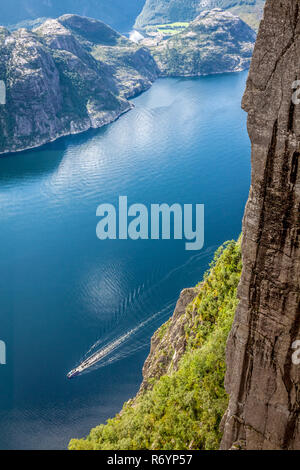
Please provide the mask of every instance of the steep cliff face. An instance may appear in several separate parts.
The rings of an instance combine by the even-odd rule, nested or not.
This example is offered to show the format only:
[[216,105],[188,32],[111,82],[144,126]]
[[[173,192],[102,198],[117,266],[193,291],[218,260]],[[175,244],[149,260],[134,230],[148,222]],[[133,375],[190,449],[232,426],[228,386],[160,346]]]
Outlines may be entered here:
[[[11,33],[4,28],[0,28],[0,79],[5,82],[7,90],[7,103],[0,106],[0,154],[36,147],[65,135],[79,133],[92,127],[97,128],[111,122],[133,107],[126,99],[148,88],[157,75],[158,71],[154,60],[149,52],[131,42],[100,21],[84,18],[74,15],[67,15],[54,20],[48,20],[33,32],[23,29]],[[102,57],[100,51],[109,49],[110,54]]]
[[185,331],[191,321],[193,321],[193,317],[190,317],[187,308],[199,293],[200,288],[196,288],[184,289],[181,293],[172,317],[160,329],[156,331],[151,340],[151,348],[150,353],[144,364],[143,371],[143,381],[140,388],[140,393],[152,387],[152,380],[160,377],[177,369],[180,360],[185,352],[187,345],[187,339]]
[[248,112],[248,126],[252,147],[252,183],[244,220],[242,252],[243,256],[243,271],[238,293],[240,301],[227,347],[227,366],[226,387],[230,397],[229,407],[223,421],[223,434],[222,449],[238,448],[251,449],[300,449],[300,366],[294,363],[292,344],[300,338],[300,167],[299,163],[300,147],[300,107],[292,98],[292,83],[300,77],[300,6],[298,0],[267,0],[264,18],[261,24],[242,107]]

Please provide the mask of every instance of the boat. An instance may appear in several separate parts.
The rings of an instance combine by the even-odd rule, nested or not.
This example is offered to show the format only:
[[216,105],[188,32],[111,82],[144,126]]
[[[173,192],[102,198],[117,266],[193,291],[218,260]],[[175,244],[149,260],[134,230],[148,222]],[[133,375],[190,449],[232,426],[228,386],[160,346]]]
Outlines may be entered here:
[[67,374],[67,378],[70,379],[74,378],[80,374],[80,371],[77,369],[75,369],[71,371]]
[[87,369],[95,365],[109,354],[114,351],[129,338],[138,331],[156,316],[156,314],[151,317],[136,327],[115,340],[103,347],[99,350],[86,359],[76,368],[72,370],[67,374],[67,378],[71,379],[79,375]]

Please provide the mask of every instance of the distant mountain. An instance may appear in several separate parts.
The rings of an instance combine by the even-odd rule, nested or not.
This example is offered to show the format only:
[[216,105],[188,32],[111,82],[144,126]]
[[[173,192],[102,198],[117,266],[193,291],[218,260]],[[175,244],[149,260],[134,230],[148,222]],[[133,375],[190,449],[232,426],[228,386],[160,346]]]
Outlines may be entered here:
[[98,128],[111,122],[132,108],[129,98],[149,88],[158,75],[156,63],[147,49],[135,44],[100,21],[72,15],[65,15],[56,19],[50,19],[32,31],[22,29],[12,32],[0,26],[0,79],[6,83],[6,105],[0,106],[0,153],[13,152],[36,147],[65,135],[74,134],[93,128]]
[[256,37],[256,33],[243,21],[237,16],[228,11],[224,11],[219,9],[203,12],[181,32],[173,35],[167,39],[163,39],[156,45],[149,47],[158,65],[162,76],[198,76],[217,73],[232,72],[241,71],[249,68],[250,63]]
[[215,8],[220,8],[224,10],[229,10],[241,18],[253,28],[257,30],[263,11],[265,0],[146,0],[143,10],[136,20],[135,27],[138,29],[142,29],[148,25],[153,24],[162,24],[178,22],[192,21],[203,11]]
[[124,32],[128,31],[134,23],[136,18],[142,9],[146,0],[9,0],[1,9],[0,24],[5,26],[12,25],[28,20],[35,20],[41,17],[56,18],[64,14],[76,14],[95,18],[103,21],[119,31]]

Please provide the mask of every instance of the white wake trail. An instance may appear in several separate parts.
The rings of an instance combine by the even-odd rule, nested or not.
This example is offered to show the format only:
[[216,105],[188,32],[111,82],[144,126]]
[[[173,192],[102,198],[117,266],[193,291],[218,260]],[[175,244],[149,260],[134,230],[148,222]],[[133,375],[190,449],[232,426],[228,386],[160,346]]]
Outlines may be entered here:
[[[101,339],[94,344],[86,354],[80,365],[68,373],[68,378],[74,377],[86,371],[92,367],[97,365],[98,368],[105,366],[123,358],[143,348],[149,342],[145,343],[132,345],[129,352],[122,351],[116,352],[125,342],[127,342],[140,332],[141,330],[152,322],[158,317],[162,320],[167,313],[169,317],[177,300],[174,299],[153,315],[116,339],[112,340],[108,344],[104,345],[99,349],[100,345],[105,342]],[[186,262],[181,265],[174,268],[170,271],[161,279],[155,283],[144,292],[143,295],[148,294],[159,285],[160,286],[167,281],[179,271],[207,256],[216,248],[213,246],[208,248],[203,252],[190,257]],[[139,286],[139,287],[137,292],[130,293],[126,300],[123,308],[125,311],[127,307],[126,303],[132,304],[138,301],[140,295],[140,291],[145,289],[145,285]],[[141,310],[141,305],[137,305],[138,310]]]
[[[91,355],[86,359],[76,368],[69,372],[67,376],[70,378],[77,376],[98,363],[100,361],[104,359],[115,351],[130,338],[135,335],[146,326],[149,324],[162,314],[163,311],[169,311],[171,307],[169,303],[164,309],[157,312],[153,315],[147,319],[118,338],[102,348]],[[114,361],[115,358],[111,358],[108,362]]]

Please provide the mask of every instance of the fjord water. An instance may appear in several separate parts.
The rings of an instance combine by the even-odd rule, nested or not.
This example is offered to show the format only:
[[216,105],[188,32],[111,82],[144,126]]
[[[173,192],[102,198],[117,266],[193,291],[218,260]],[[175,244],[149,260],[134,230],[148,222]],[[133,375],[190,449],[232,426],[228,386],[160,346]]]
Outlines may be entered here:
[[[149,342],[154,330],[170,316],[181,289],[195,285],[202,277],[217,247],[226,240],[238,237],[250,181],[250,146],[246,130],[246,114],[239,108],[247,73],[236,73],[192,79],[159,79],[149,91],[133,100],[135,108],[111,125],[99,130],[63,139],[39,149],[0,158],[0,201],[1,205],[0,266],[0,338],[6,342],[8,364],[0,366],[0,449],[64,449],[71,437],[83,437],[94,427],[119,411],[124,401],[135,395],[139,387],[143,362],[149,351]],[[103,203],[117,204],[119,195],[127,195],[129,204],[174,203],[205,204],[205,247],[199,252],[185,251],[185,241],[137,241],[121,240],[101,241],[96,238],[96,207]],[[75,367],[97,340],[112,341],[155,314],[154,319],[143,327],[138,336],[129,337],[112,356],[112,362],[70,381],[66,379],[67,372]]]

